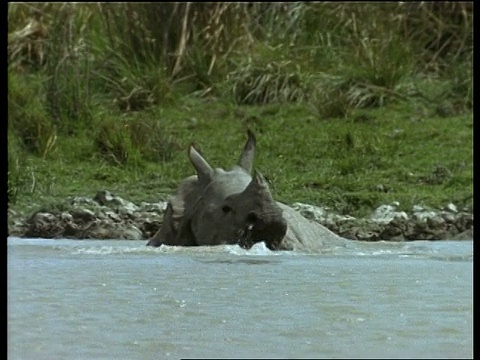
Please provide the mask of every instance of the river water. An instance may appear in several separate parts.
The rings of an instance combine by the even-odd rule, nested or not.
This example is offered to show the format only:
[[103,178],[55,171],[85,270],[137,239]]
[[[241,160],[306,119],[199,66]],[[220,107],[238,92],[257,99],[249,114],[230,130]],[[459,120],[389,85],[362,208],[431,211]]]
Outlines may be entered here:
[[58,240],[8,238],[7,276],[8,286],[8,327],[7,342],[9,359],[146,359],[213,358],[308,358],[381,357],[452,358],[473,356],[473,241],[457,242],[452,241],[395,243],[387,242],[369,243],[353,242],[351,247],[321,254],[306,254],[291,252],[271,252],[261,242],[248,251],[235,246],[184,248],[170,247],[150,248],[142,241]]

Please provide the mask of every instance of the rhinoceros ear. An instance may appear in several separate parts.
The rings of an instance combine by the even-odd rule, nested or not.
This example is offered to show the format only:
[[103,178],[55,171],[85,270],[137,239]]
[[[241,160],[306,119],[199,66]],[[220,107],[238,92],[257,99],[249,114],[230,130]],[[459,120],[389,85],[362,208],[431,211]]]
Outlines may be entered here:
[[189,158],[192,164],[196,170],[200,182],[206,181],[206,183],[210,182],[213,175],[214,170],[202,156],[194,147],[192,143],[189,147]]
[[249,130],[247,130],[247,132],[248,138],[241,155],[238,162],[238,166],[239,166],[249,173],[251,172],[255,155],[256,141],[255,135]]

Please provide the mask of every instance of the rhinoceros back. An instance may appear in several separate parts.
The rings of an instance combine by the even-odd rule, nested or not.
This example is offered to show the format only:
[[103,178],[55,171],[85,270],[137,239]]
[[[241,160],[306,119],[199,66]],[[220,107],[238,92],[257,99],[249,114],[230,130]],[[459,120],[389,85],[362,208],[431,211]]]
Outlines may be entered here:
[[276,203],[282,208],[284,217],[287,221],[288,226],[287,233],[282,243],[284,249],[313,252],[326,251],[339,247],[343,247],[347,246],[347,240],[339,236],[320,224],[306,218],[296,211],[288,206],[279,202]]

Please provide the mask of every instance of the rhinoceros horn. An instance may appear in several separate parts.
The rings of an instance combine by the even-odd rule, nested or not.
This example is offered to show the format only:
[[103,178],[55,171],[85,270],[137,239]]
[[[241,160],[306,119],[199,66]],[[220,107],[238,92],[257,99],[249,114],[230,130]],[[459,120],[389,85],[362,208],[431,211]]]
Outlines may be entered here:
[[273,199],[269,189],[267,181],[259,171],[255,171],[255,175],[249,184],[242,193],[236,196],[238,199],[237,203],[240,208],[251,209],[246,216],[244,228],[239,237],[239,245],[246,248],[250,248],[255,243],[259,241],[265,240],[268,247],[275,250],[279,245],[286,233],[287,229],[287,225],[282,216],[282,211]]

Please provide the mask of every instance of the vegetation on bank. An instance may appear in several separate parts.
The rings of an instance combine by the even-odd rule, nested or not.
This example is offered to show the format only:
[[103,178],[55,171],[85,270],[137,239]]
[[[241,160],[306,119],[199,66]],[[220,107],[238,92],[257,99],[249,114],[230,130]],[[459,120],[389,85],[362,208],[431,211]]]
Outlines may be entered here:
[[133,201],[155,201],[168,196],[182,178],[193,173],[185,152],[189,143],[194,141],[213,165],[227,167],[235,162],[245,140],[245,130],[250,127],[257,135],[258,150],[255,165],[270,181],[276,198],[287,203],[298,201],[328,206],[341,213],[362,217],[381,204],[399,201],[401,209],[408,210],[416,203],[438,208],[452,202],[461,207],[473,208],[473,33],[473,3],[414,3],[167,3],[133,4],[9,3],[8,128],[8,198],[10,208],[27,212],[69,196],[93,194],[105,188]]

